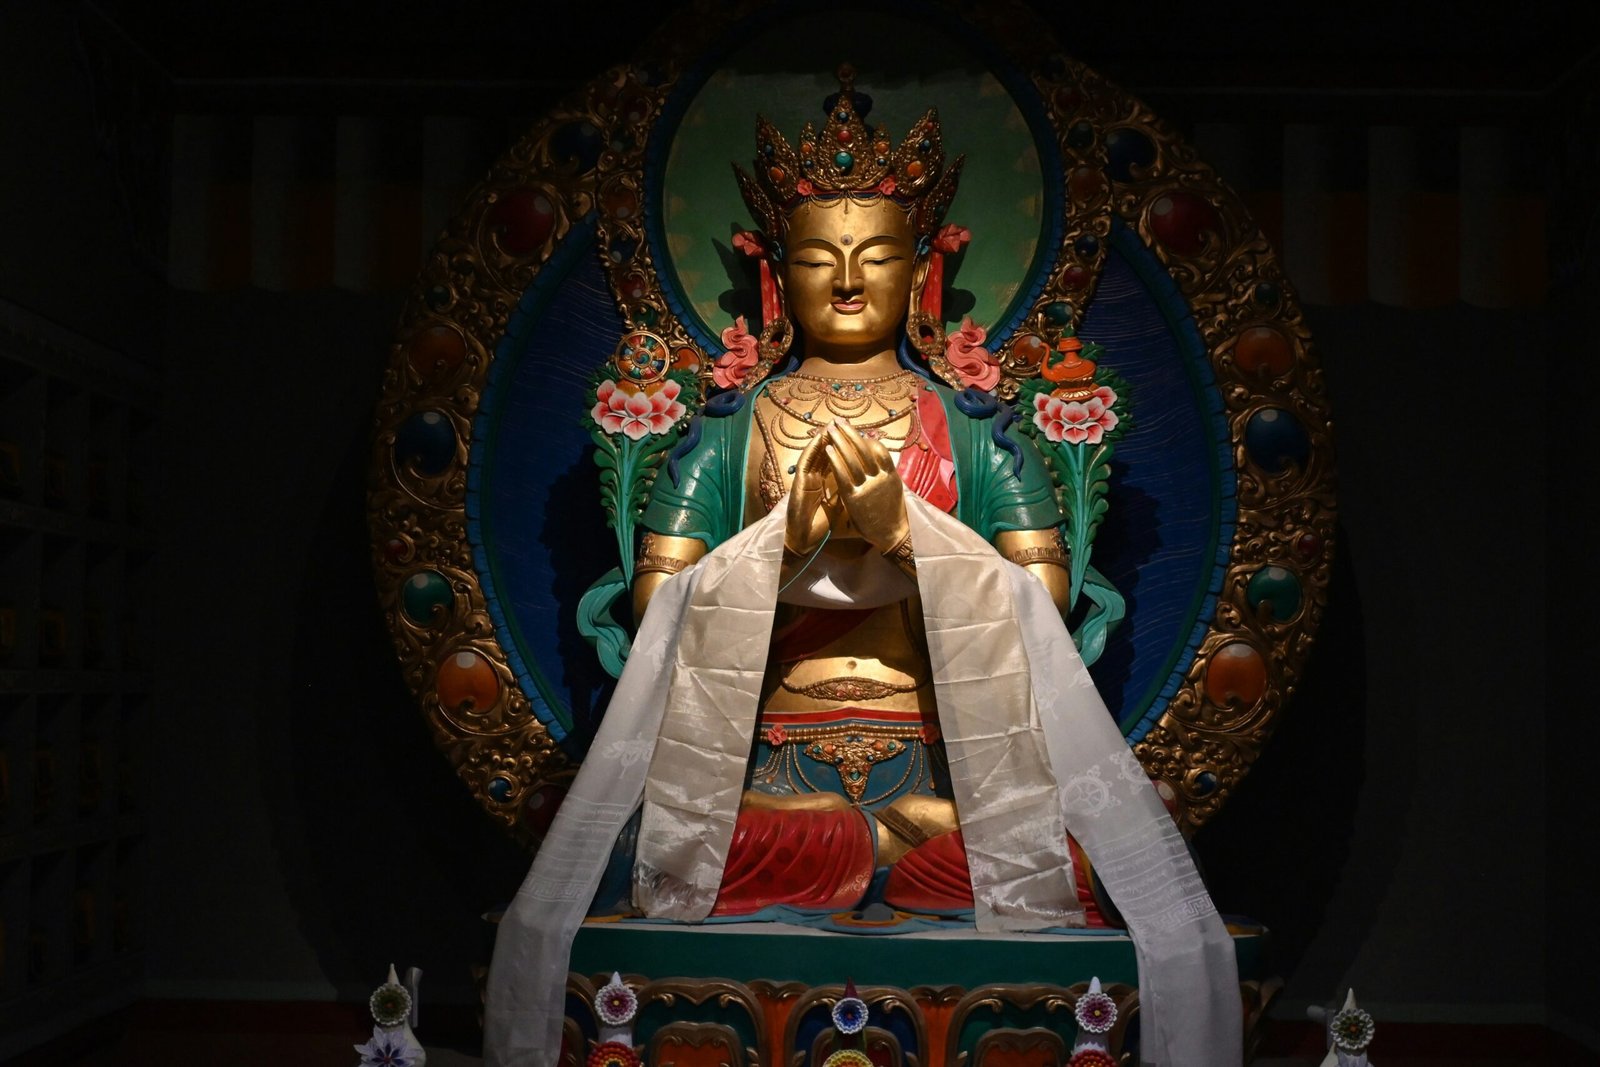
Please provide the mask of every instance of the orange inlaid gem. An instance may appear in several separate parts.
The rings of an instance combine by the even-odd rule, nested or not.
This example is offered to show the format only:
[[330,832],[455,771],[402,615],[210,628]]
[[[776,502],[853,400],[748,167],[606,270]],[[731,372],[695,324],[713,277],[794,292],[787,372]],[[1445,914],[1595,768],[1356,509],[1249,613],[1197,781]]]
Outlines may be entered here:
[[1275,377],[1286,373],[1293,365],[1293,349],[1288,339],[1281,331],[1269,326],[1257,326],[1246,330],[1240,336],[1235,346],[1235,363],[1245,373],[1258,374],[1264,371]]
[[1050,351],[1049,344],[1035,333],[1019,334],[1013,343],[1013,355],[1022,366],[1028,367],[1039,366]]
[[437,695],[442,706],[452,711],[470,713],[486,711],[494,706],[500,693],[500,682],[488,661],[475,651],[462,650],[452,654],[439,664],[436,676]]
[[772,167],[769,171],[769,177],[775,183],[782,183],[785,177],[785,171],[780,167]]
[[444,375],[459,366],[466,354],[466,346],[462,335],[452,327],[440,325],[431,327],[419,333],[408,343],[408,361],[413,371],[424,380]]
[[1251,707],[1263,696],[1267,682],[1266,667],[1260,652],[1247,642],[1233,641],[1220,647],[1213,653],[1206,670],[1205,685],[1208,698],[1217,706]]
[[924,166],[920,160],[912,160],[905,166],[905,172],[911,179],[915,180],[921,177],[924,172]]

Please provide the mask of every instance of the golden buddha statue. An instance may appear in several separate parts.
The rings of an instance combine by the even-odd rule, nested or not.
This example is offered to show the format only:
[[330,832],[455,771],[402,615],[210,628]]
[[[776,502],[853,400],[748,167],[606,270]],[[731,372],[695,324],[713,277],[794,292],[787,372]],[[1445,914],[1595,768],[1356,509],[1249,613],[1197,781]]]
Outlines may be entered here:
[[[659,478],[642,522],[647,531],[635,569],[634,611],[641,619],[658,587],[734,532],[759,520],[786,498],[782,586],[787,591],[823,573],[881,586],[898,582],[899,596],[876,596],[871,607],[831,606],[811,596],[780,597],[759,705],[757,738],[716,914],[746,914],[771,905],[834,911],[861,903],[876,872],[888,867],[883,902],[904,910],[948,912],[972,908],[966,862],[941,745],[906,507],[906,487],[979,530],[998,552],[1041,581],[1062,613],[1068,607],[1069,575],[1059,530],[1062,520],[1043,461],[1026,436],[1006,434],[1007,448],[910,354],[937,365],[946,345],[938,318],[926,310],[933,240],[956,188],[962,160],[944,167],[936,112],[929,111],[893,151],[883,129],[869,130],[846,71],[821,134],[807,127],[796,150],[762,120],[756,178],[738,175],[771,257],[762,342],[743,349],[764,370],[793,347],[799,367],[752,383],[743,406],[683,457],[677,479]],[[1092,923],[1101,919],[1080,859],[1080,892]],[[734,346],[720,371],[736,366]]]
[[[756,175],[737,177],[762,231],[739,242],[762,256],[762,328],[725,330],[711,395],[650,489],[632,589],[638,632],[591,747],[499,929],[487,991],[485,1061],[496,1067],[554,1063],[562,1046],[565,971],[587,902],[621,870],[632,907],[651,920],[698,922],[714,916],[789,918],[793,913],[876,920],[959,916],[975,938],[1106,923],[1084,852],[1092,852],[1138,950],[1143,1047],[1152,1059],[1175,1064],[1239,1062],[1238,989],[1233,947],[1169,814],[1105,708],[1063,622],[1070,586],[1057,497],[1046,461],[980,381],[955,369],[961,346],[945,339],[939,307],[945,214],[955,194],[962,161],[945,166],[937,115],[929,110],[898,145],[865,122],[867,106],[845,71],[821,131],[807,124],[796,147],[759,120]],[[646,376],[672,401],[653,361]],[[655,400],[632,393],[641,420]]]

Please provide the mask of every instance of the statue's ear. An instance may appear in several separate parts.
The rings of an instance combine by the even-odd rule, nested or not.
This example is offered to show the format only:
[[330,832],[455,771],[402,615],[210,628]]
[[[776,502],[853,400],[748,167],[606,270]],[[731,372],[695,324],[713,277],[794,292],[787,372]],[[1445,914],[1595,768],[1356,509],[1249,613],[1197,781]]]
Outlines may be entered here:
[[911,308],[915,309],[920,306],[922,293],[928,278],[931,256],[928,252],[917,255],[914,265],[911,292]]

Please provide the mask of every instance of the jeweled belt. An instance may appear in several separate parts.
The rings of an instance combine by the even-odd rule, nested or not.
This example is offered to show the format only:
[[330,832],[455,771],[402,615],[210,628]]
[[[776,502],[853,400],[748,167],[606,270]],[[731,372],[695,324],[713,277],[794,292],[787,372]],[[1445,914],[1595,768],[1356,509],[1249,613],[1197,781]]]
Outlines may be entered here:
[[781,684],[786,691],[815,699],[850,703],[883,699],[892,695],[913,692],[919,688],[919,683],[892,683],[873,678],[849,677],[827,679],[804,686],[791,685],[786,679]]
[[[938,739],[938,727],[924,722],[920,713],[847,708],[821,712],[764,712],[761,725],[763,741],[777,749],[793,746],[809,759],[835,767],[844,791],[853,803],[863,804],[873,765],[904,755],[909,750]],[[814,791],[821,791],[800,770],[801,781]],[[905,780],[892,786],[886,795],[892,795],[905,784]],[[859,716],[869,716],[878,722],[861,722]],[[906,781],[914,768],[908,764]]]

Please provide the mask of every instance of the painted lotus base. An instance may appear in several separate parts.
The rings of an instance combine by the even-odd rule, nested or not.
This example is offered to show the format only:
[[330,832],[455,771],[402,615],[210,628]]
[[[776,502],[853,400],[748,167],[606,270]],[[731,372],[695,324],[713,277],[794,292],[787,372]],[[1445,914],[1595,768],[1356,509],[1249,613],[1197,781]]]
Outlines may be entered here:
[[[1111,1054],[1120,1062],[1136,1062],[1139,1018],[1136,962],[1131,940],[1115,931],[1058,935],[979,935],[968,929],[869,938],[758,922],[692,927],[623,921],[587,924],[574,944],[561,1067],[583,1067],[602,1030],[594,1005],[596,992],[616,970],[639,997],[631,1038],[645,1066],[818,1067],[843,1041],[829,1015],[850,979],[870,1008],[863,1048],[877,1067],[1060,1067],[1068,1062],[1077,1036],[1073,1007],[1095,976],[1118,1005],[1118,1022],[1106,1036]],[[1250,1050],[1258,1023],[1282,983],[1265,975],[1267,934],[1261,927],[1231,924],[1241,978],[1241,1018]]]

